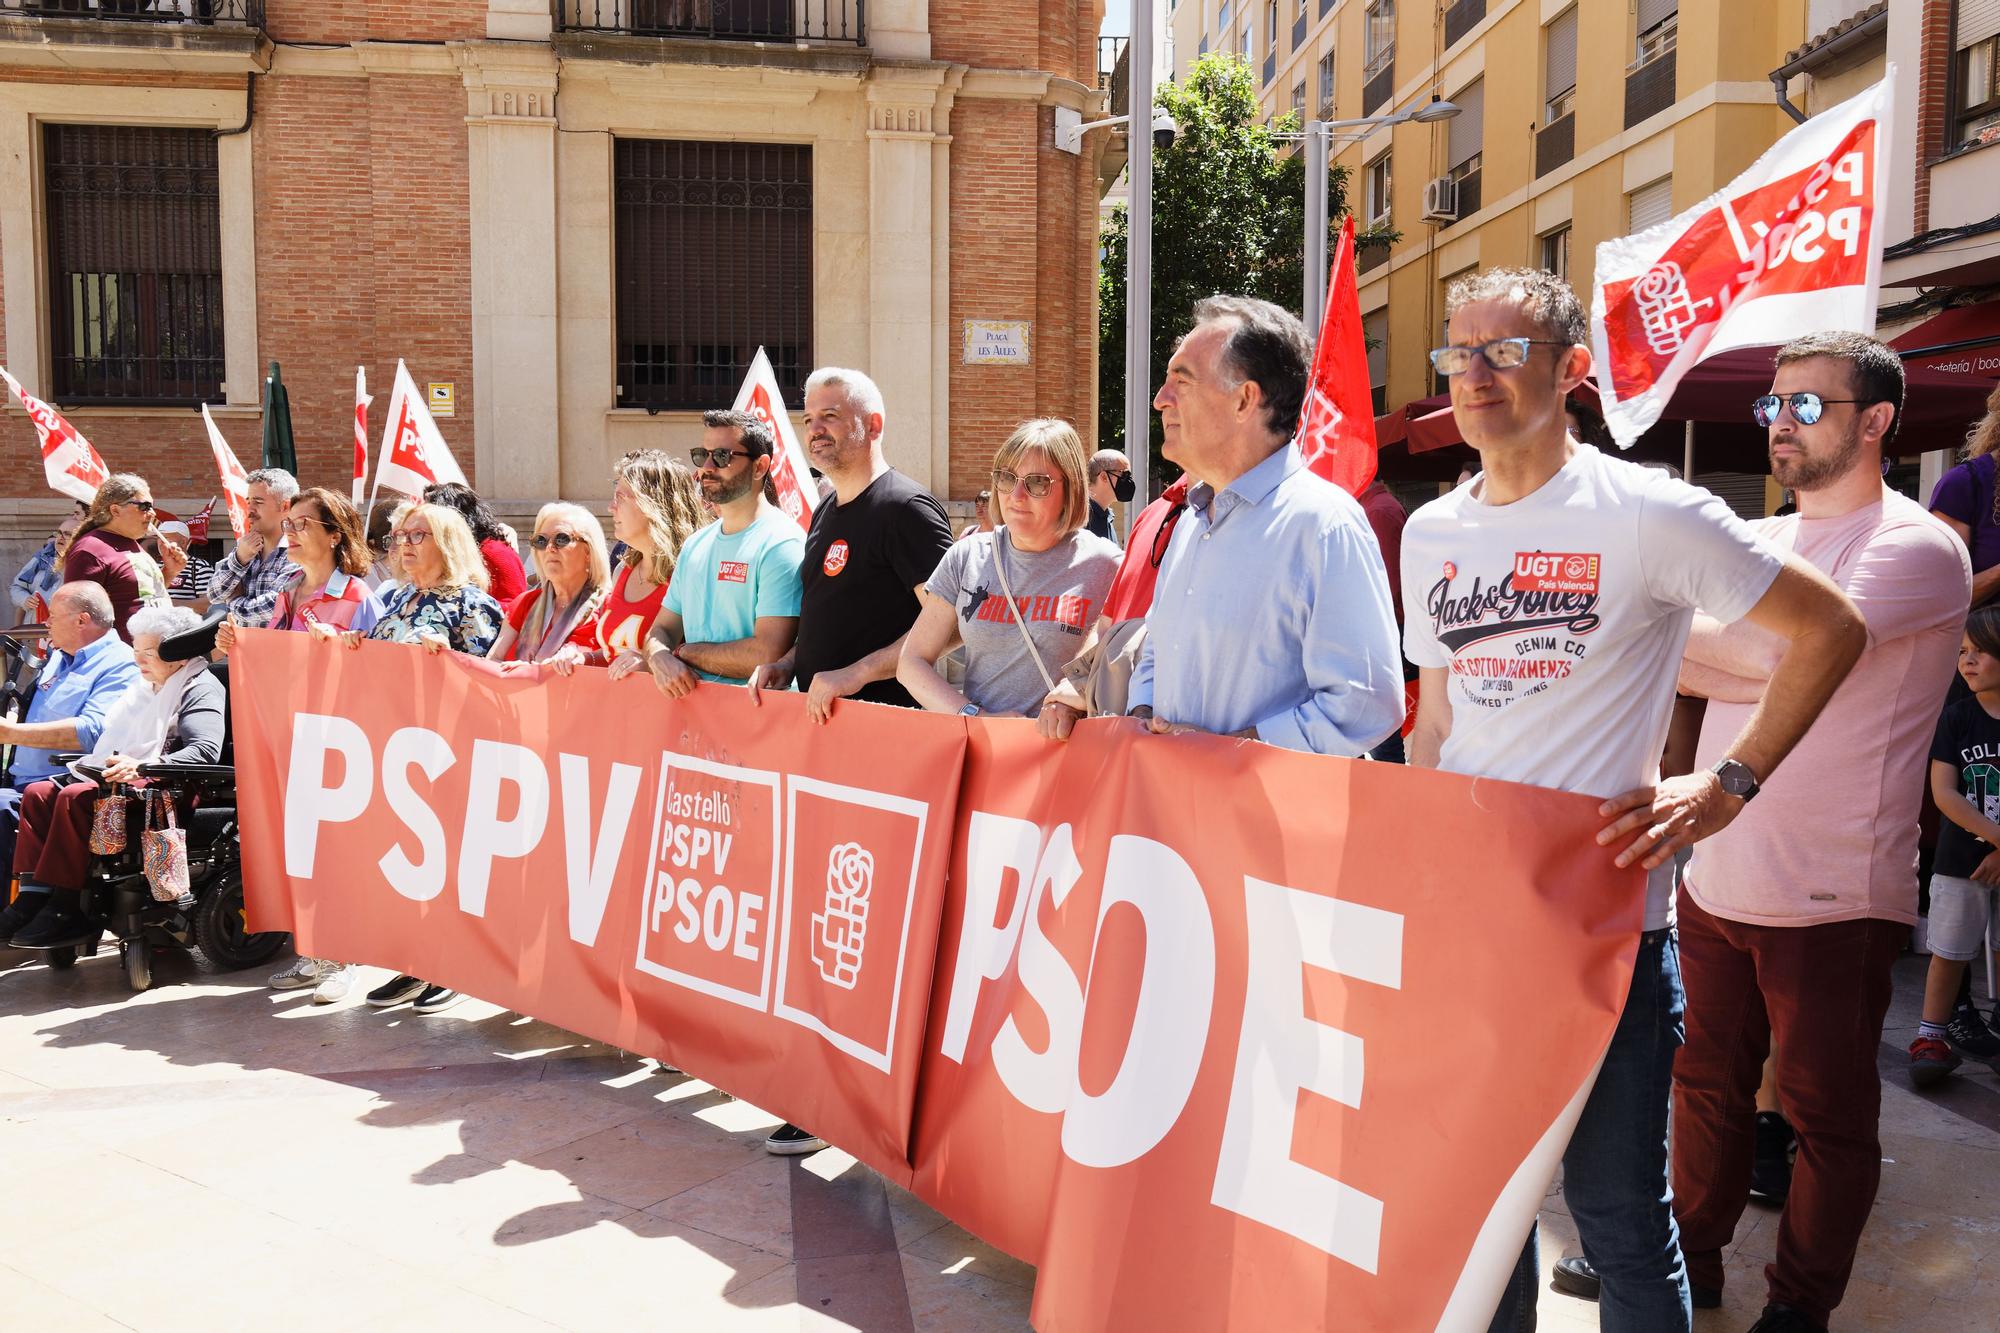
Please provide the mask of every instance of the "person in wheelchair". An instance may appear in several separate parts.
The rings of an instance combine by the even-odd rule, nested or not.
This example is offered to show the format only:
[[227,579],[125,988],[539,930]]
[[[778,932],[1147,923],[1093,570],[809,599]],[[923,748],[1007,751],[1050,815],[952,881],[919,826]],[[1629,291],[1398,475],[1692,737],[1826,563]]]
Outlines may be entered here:
[[[50,596],[50,612],[46,630],[49,652],[36,677],[25,717],[17,722],[0,720],[0,745],[13,747],[7,781],[0,784],[0,880],[11,870],[19,804],[28,787],[64,772],[56,753],[90,749],[97,741],[111,705],[140,677],[129,646],[113,631],[116,623],[112,601],[102,587],[92,582],[73,582],[60,585]],[[0,943],[9,937],[5,913],[0,913]],[[26,922],[16,916],[14,928]]]
[[34,783],[22,795],[14,854],[21,894],[0,918],[0,936],[28,949],[69,941],[88,929],[78,899],[92,857],[89,845],[93,816],[99,797],[118,785],[142,785],[140,766],[213,764],[221,756],[225,732],[226,691],[202,657],[176,663],[160,657],[161,640],[199,628],[202,618],[186,607],[145,607],[127,622],[140,677],[112,703],[91,750],[71,768],[101,771],[102,780],[53,778]]

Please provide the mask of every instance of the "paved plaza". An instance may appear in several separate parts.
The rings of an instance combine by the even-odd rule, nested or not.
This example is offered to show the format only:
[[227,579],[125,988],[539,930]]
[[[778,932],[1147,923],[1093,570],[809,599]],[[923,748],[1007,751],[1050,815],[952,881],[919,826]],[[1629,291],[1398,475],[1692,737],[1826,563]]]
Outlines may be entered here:
[[[762,1150],[774,1118],[697,1080],[518,1015],[470,1001],[440,1016],[311,1003],[308,992],[272,993],[260,983],[271,968],[221,975],[184,956],[160,955],[154,991],[129,994],[114,954],[54,973],[36,955],[0,947],[0,1223],[6,1328],[29,1330],[408,1329],[756,1329],[977,1330],[1026,1328],[1034,1274],[836,1150],[786,1161]],[[2000,1076],[1976,1064],[1928,1098],[1911,1093],[1901,1070],[1924,960],[1906,957],[1881,1051],[1885,1088],[1883,1189],[1835,1329],[2000,1330]],[[1696,1330],[1742,1330],[1763,1303],[1758,1271],[1776,1238],[1777,1213],[1753,1209],[1733,1251],[1725,1310],[1697,1315]],[[1595,1307],[1543,1290],[1545,1329],[1595,1328]],[[1557,1196],[1543,1227],[1548,1259],[1574,1244]],[[1439,1077],[1450,1077],[1449,1050],[1438,1049]]]

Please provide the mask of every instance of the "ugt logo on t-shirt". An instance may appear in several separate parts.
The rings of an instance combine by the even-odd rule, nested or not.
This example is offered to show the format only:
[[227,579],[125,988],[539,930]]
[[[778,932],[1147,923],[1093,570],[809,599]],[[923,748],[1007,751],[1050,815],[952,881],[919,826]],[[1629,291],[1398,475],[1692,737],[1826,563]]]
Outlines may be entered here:
[[835,540],[829,548],[823,560],[823,571],[828,577],[840,575],[849,561],[849,545],[845,539]]
[[1596,554],[1521,552],[1515,555],[1512,582],[1513,589],[1520,592],[1558,592],[1596,595],[1599,588],[1600,556]]
[[716,580],[723,582],[747,583],[748,563],[743,561],[720,561]]

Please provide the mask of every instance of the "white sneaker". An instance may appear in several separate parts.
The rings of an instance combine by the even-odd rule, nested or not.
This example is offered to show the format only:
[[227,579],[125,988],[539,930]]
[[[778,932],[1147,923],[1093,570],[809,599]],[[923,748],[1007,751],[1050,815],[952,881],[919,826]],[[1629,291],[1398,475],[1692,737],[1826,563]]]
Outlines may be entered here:
[[337,965],[322,960],[300,956],[284,969],[272,975],[267,981],[271,989],[284,990],[300,989],[317,985],[320,980]]
[[313,1002],[317,1004],[332,1004],[343,1000],[352,990],[356,982],[358,968],[352,965],[342,965],[334,964],[322,975],[314,991]]

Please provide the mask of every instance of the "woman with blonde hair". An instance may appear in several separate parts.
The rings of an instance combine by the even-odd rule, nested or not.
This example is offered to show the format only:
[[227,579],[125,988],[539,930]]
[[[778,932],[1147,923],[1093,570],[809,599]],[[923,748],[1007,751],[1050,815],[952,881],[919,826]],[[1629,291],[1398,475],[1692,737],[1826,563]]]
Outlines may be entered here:
[[597,621],[596,644],[589,661],[605,666],[627,652],[639,658],[643,667],[642,649],[660,613],[680,550],[689,536],[709,520],[702,507],[699,484],[691,467],[655,449],[627,453],[615,467],[611,513],[614,537],[627,545],[623,560]]
[[545,505],[537,515],[530,543],[541,582],[527,590],[507,612],[506,622],[488,655],[493,661],[545,663],[566,677],[596,648],[597,616],[611,588],[611,573],[601,526],[596,518],[579,505],[557,502]]
[[141,604],[172,605],[169,590],[188,560],[187,547],[168,538],[160,538],[161,559],[157,562],[141,547],[141,541],[154,533],[154,505],[147,480],[134,474],[114,474],[101,483],[84,517],[71,536],[61,558],[62,582],[94,582],[103,587],[111,600],[118,634],[130,641],[126,623]]
[[[498,603],[485,591],[488,576],[480,549],[463,517],[447,506],[419,503],[403,509],[390,536],[390,550],[399,563],[403,581],[387,601],[383,614],[364,636],[375,640],[419,643],[432,653],[447,649],[473,656],[485,656],[505,623]],[[364,634],[350,630],[340,635],[350,648],[357,647]]]
[[2000,451],[2000,394],[2000,385],[1987,398],[1985,415],[1968,434],[1964,460],[1943,475],[1934,489],[1930,504],[1931,512],[1953,529],[1967,546],[1975,576],[1970,605],[1979,606],[2000,593]]
[[[1123,558],[1119,546],[1088,532],[1087,455],[1075,428],[1061,420],[1037,419],[1023,423],[994,456],[991,491],[1002,526],[957,542],[943,557],[924,589],[923,609],[905,641],[896,678],[926,710],[969,715],[986,713],[1033,717],[1083,643]],[[953,686],[937,668],[937,661],[961,641],[967,650],[963,688]]]

